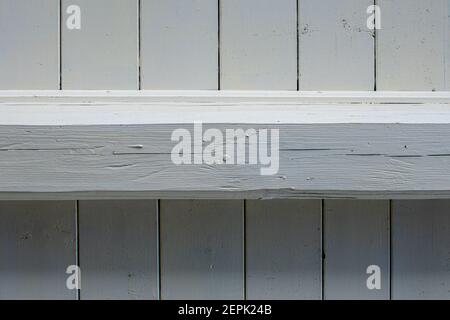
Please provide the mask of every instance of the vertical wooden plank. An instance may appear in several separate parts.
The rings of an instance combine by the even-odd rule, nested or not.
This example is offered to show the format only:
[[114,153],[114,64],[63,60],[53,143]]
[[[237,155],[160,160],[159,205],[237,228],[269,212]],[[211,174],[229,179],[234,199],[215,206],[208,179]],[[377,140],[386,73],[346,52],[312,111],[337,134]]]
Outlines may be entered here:
[[[389,246],[389,201],[363,200],[325,200],[324,209],[324,252],[325,256],[324,267],[324,298],[329,299],[389,299]],[[368,289],[367,280],[372,273],[367,274],[367,268],[372,265],[379,266],[381,273],[381,289]]]
[[218,89],[218,1],[204,0],[186,0],[182,1],[176,0],[146,0],[141,3],[141,83],[143,89]]
[[450,200],[412,200],[402,201],[393,201],[392,222],[392,293],[393,299],[450,299]]
[[246,235],[247,299],[320,299],[322,287],[321,274],[321,262],[322,258],[321,245],[321,200],[252,200],[246,202]]
[[[63,0],[62,51],[62,89],[138,89],[138,0]],[[73,13],[67,13],[67,9],[75,4],[81,11],[81,29],[69,29],[66,24]]]
[[299,90],[374,90],[374,31],[367,28],[367,8],[374,4],[374,0],[299,0]]
[[97,201],[79,201],[79,248],[80,266],[82,273],[81,290],[80,299],[158,299],[157,222],[157,200],[99,200]]
[[59,51],[58,47],[59,31],[59,0],[36,0],[32,1],[18,0],[0,0],[0,40],[1,44],[0,57],[0,89],[59,89]]
[[377,87],[381,90],[449,90],[449,74],[445,72],[449,67],[450,62],[449,39],[450,4],[448,0],[378,0],[382,16],[382,27],[377,34]]
[[0,201],[0,299],[76,299],[76,290],[69,290],[66,286],[66,279],[70,275],[66,274],[67,266],[76,265],[76,234],[75,217],[76,207],[74,201]]
[[208,201],[196,200],[175,200],[169,201],[161,200],[160,206],[161,268],[161,299],[242,299],[244,291],[243,276],[243,201],[237,200],[212,200]]
[[221,20],[220,25],[220,47],[221,53],[220,62],[221,88],[225,89],[264,90],[297,90],[297,31],[296,0],[221,0],[220,5]]

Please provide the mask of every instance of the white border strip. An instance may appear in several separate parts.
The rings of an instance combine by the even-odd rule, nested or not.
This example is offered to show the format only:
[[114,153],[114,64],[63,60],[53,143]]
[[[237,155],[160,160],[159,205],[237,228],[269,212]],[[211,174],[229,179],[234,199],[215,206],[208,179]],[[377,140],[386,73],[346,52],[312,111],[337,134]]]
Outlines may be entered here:
[[194,90],[184,91],[155,91],[119,90],[115,91],[77,90],[64,90],[60,91],[54,90],[40,90],[36,91],[22,90],[0,90],[0,104],[50,103],[82,103],[93,104],[106,102],[111,103],[144,103],[148,104],[159,103],[191,103],[198,104],[202,103],[217,104],[223,103],[244,104],[260,103],[269,104],[342,104],[349,103],[353,104],[378,103],[420,104],[429,103],[450,104],[450,92],[406,92],[385,91],[381,92],[349,91],[300,92],[294,91],[198,91]]
[[268,106],[248,105],[218,106],[193,106],[188,108],[181,106],[154,106],[150,107],[146,105],[92,105],[88,107],[76,105],[32,105],[0,106],[0,126],[59,126],[82,125],[143,125],[166,124],[190,124],[197,122],[216,124],[266,124],[270,125],[293,124],[422,124],[450,124],[450,106],[440,104],[426,105],[393,104],[387,105],[318,105],[292,106],[288,105]]

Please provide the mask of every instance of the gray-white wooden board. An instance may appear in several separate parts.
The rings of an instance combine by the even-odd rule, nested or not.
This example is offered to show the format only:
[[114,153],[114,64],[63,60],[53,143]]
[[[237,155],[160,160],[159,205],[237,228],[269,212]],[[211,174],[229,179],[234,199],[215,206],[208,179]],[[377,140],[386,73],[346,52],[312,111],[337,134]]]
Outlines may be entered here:
[[76,208],[75,201],[0,201],[0,299],[76,299],[76,290],[69,290],[66,286],[66,281],[70,274],[66,274],[67,268],[72,265],[76,265]]
[[392,299],[450,299],[450,200],[415,200],[401,201],[393,201],[392,218]]
[[[171,133],[181,125],[117,126],[64,126],[60,127],[34,126],[0,126],[0,166],[2,173],[0,192],[11,198],[16,193],[48,193],[74,192],[76,197],[82,197],[81,191],[99,196],[103,192],[113,197],[122,192],[136,192],[152,198],[203,197],[237,198],[282,197],[377,197],[381,198],[429,196],[438,197],[448,197],[450,188],[448,146],[450,131],[448,125],[342,124],[338,125],[258,125],[251,128],[278,128],[280,132],[280,145],[279,171],[276,175],[262,176],[259,165],[176,165],[172,162],[170,153],[175,143],[170,143]],[[221,126],[204,124],[204,128],[237,128],[233,125]],[[193,129],[190,124],[181,128]],[[248,129],[249,125],[237,127]]]
[[[138,89],[138,0],[62,0],[62,10],[63,14],[61,47],[62,55],[62,89]],[[81,10],[81,29],[67,29],[66,22],[70,15],[66,11],[70,5],[78,5]]]
[[246,204],[246,295],[247,299],[320,299],[322,288],[321,270],[322,264],[321,229],[321,200],[248,200]]
[[141,85],[143,89],[218,89],[218,1],[204,0],[143,0],[141,4],[140,46],[141,78]]
[[59,83],[59,0],[36,0],[32,1],[20,0],[0,0],[0,40],[1,44],[0,55],[0,90],[5,89],[59,89]]
[[450,73],[445,71],[450,69],[450,2],[446,0],[376,0],[381,10],[381,29],[377,31],[377,89],[382,90],[450,90]]
[[222,89],[273,90],[296,90],[297,84],[297,27],[296,0],[221,0],[220,5],[220,73],[221,81],[220,85]]
[[365,12],[369,6],[374,4],[374,0],[299,0],[299,90],[373,90],[374,86],[374,32],[368,28],[366,22],[369,15]]
[[[389,231],[389,201],[353,200],[324,200],[324,253],[325,257],[324,264],[324,299],[389,299],[389,284],[390,280],[389,259],[390,254]],[[367,274],[367,268],[372,265],[379,266],[381,273],[381,288],[368,290],[367,280],[372,273]]]
[[243,228],[243,200],[213,200],[209,201],[189,200],[161,200],[160,204],[161,286],[161,299],[242,299],[244,295]]
[[158,259],[157,200],[99,200],[95,201],[79,201],[79,253],[80,267],[82,273],[80,299],[157,299],[159,290],[158,285]]

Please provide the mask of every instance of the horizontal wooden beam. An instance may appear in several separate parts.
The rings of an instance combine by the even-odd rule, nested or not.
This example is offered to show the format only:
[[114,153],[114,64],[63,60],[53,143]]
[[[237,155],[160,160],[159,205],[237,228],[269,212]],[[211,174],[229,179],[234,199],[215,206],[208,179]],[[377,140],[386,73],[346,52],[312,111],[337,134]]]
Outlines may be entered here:
[[[41,92],[5,91],[0,94],[0,199],[86,199],[109,198],[414,198],[450,198],[450,94],[441,92],[420,93],[312,92],[308,93],[288,92],[115,92]],[[194,123],[202,123],[202,133],[211,128],[223,133],[224,139],[215,146],[224,150],[224,160],[227,156],[227,130],[252,129],[258,134],[264,130],[279,130],[279,169],[272,175],[261,175],[262,164],[222,164],[195,163],[177,165],[172,160],[172,151],[177,142],[171,138],[175,130],[184,129],[192,134],[192,158],[210,144],[205,137],[195,140]],[[245,139],[248,152],[258,140]]]

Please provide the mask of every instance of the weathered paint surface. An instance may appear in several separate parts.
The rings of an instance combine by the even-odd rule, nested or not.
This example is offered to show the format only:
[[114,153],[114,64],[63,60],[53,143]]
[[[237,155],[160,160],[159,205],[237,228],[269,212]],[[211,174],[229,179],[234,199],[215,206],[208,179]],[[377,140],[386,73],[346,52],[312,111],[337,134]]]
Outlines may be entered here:
[[79,251],[80,267],[82,271],[80,299],[158,299],[158,261],[157,200],[108,200],[100,201],[79,201]]
[[[265,106],[255,117],[254,106],[241,106],[248,109],[246,117],[236,108],[225,106],[219,117],[212,113],[207,118],[217,121],[237,119],[242,122],[255,120],[262,118],[261,122],[298,121],[311,124],[315,121],[332,122],[386,122],[429,122],[436,121],[443,125],[430,126],[388,125],[350,125],[318,126],[316,131],[308,124],[298,130],[289,125],[282,127],[281,150],[284,170],[272,177],[260,177],[256,167],[220,167],[214,172],[207,166],[173,167],[169,154],[173,145],[168,144],[170,134],[176,127],[159,132],[158,126],[148,132],[146,128],[131,126],[126,130],[122,127],[98,128],[92,129],[68,127],[51,134],[59,137],[57,142],[49,142],[45,136],[54,129],[39,127],[29,131],[20,129],[18,134],[5,131],[11,137],[4,141],[7,166],[10,176],[5,182],[3,197],[42,197],[75,199],[89,197],[137,197],[192,198],[207,197],[225,198],[248,197],[362,197],[448,197],[446,159],[447,133],[438,138],[445,129],[446,104],[436,110],[434,105],[424,107],[402,106],[401,112],[392,105],[378,106],[367,113],[359,106],[352,107],[353,111],[346,115],[344,106],[332,106],[326,110],[314,105],[294,116],[289,116],[284,113],[275,113],[275,109],[281,110],[275,101],[272,107]],[[171,106],[171,110],[178,115],[174,119],[168,112],[159,117],[155,107],[143,115],[142,110],[133,106],[127,106],[128,115],[122,116],[116,107],[108,106],[114,109],[91,117],[94,121],[109,121],[153,121],[189,121],[201,118],[199,109],[193,110],[189,115]],[[72,172],[73,180],[81,183],[75,188],[73,182],[66,185],[66,191],[74,193],[56,195],[26,194],[11,195],[11,182],[15,183],[18,190],[31,192],[34,188],[42,192],[41,179],[49,179],[49,185],[59,183],[52,189],[45,192],[59,192],[64,190],[63,184],[68,183],[68,176],[54,169],[61,160],[67,171],[75,164],[79,166],[78,173]],[[67,163],[67,154],[64,149],[84,150],[101,156],[105,160],[102,171],[95,160],[86,154],[70,155]],[[39,167],[31,167],[26,170],[27,175],[19,179],[24,172],[19,161],[33,161],[35,156],[42,157],[39,161],[45,167],[33,172]],[[71,116],[54,119],[59,123],[75,122],[86,118],[86,112],[81,113],[74,110]],[[37,112],[31,114],[29,105],[25,114],[34,122],[38,123],[44,117]],[[164,180],[164,184],[155,179],[140,179],[145,172],[156,172],[155,176]],[[189,184],[178,185],[178,189],[169,190],[172,183],[180,183],[179,176],[186,177]],[[211,179],[211,175],[217,182],[203,185],[203,179]],[[116,178],[112,178],[110,172],[115,165],[118,169]],[[132,145],[143,145],[142,150],[135,152]],[[124,138],[117,141],[116,132],[123,132]],[[86,180],[79,180],[78,174],[83,171],[86,176]],[[226,178],[231,174],[240,176],[239,180]],[[14,120],[11,113],[1,119]],[[337,165],[348,170],[331,170]],[[423,186],[422,190],[415,189],[416,182]],[[108,141],[106,148],[93,148],[97,146],[104,146],[104,141]],[[61,112],[48,112],[55,116],[60,116]],[[274,111],[273,116],[267,114],[268,109]],[[125,185],[122,178],[131,180]],[[45,169],[50,159],[53,164]],[[255,176],[250,180],[246,176],[250,174]],[[98,190],[94,195],[88,190]],[[39,139],[33,136],[39,131]],[[10,142],[18,144],[11,148]],[[146,141],[155,141],[150,146]],[[90,110],[98,110],[93,105]]]
[[[389,268],[390,246],[389,240],[390,236],[389,225],[389,201],[347,200],[324,200],[324,207],[324,295],[325,299],[389,299],[390,272]],[[375,266],[380,269],[373,273],[371,266]],[[380,286],[378,287],[376,281],[374,277],[378,277]],[[366,282],[370,279],[368,287]]]
[[377,31],[377,89],[382,90],[450,90],[449,74],[450,62],[450,52],[449,48],[450,40],[450,4],[448,0],[377,0],[382,13],[382,28]]
[[76,290],[69,290],[66,286],[66,279],[74,273],[65,274],[69,266],[76,265],[76,208],[75,201],[0,201],[0,299],[75,299],[77,295]]
[[[174,200],[161,202],[161,299],[191,298],[198,299],[243,298],[243,263],[242,256],[243,234],[242,202],[205,201],[199,202]],[[218,1],[200,0],[176,1],[141,1],[141,85],[143,89],[177,89],[184,90],[219,89],[218,65],[218,18]],[[175,117],[181,120],[181,113]]]
[[450,200],[410,200],[406,201],[393,201],[392,222],[392,299],[450,299],[450,269],[449,265],[450,255]]
[[321,266],[322,262],[321,243],[321,200],[248,200],[246,205],[246,286],[248,299],[321,299],[322,283]]
[[220,65],[221,89],[254,90],[296,90],[297,84],[297,48],[296,31],[297,27],[296,12],[296,0],[221,0],[220,5]]
[[59,50],[58,46],[59,22],[59,0],[35,0],[31,1],[15,0],[0,0],[0,41],[1,45],[0,54],[0,90],[9,89],[59,89]]
[[[450,22],[450,4],[448,0],[378,0],[382,15],[382,29],[377,31],[377,88],[381,90],[426,90],[431,91],[450,90],[449,74],[450,62],[449,38]],[[450,245],[447,237],[449,224],[447,200],[432,201],[422,200],[394,201],[392,215],[392,267],[391,278],[393,299],[426,299],[431,298],[444,299],[449,297],[448,267],[446,262]],[[431,163],[421,165],[432,169],[436,164]],[[429,141],[430,146],[434,144],[434,139]],[[421,197],[427,199],[431,197]]]
[[[193,110],[197,107],[210,105],[231,107],[236,106],[272,105],[280,108],[286,105],[326,105],[338,107],[337,112],[349,103],[353,106],[363,104],[390,104],[383,109],[381,105],[376,108],[358,108],[362,112],[372,112],[380,109],[384,111],[392,109],[392,104],[399,103],[413,112],[415,104],[441,104],[450,103],[450,92],[446,91],[433,92],[429,91],[305,91],[270,90],[249,91],[243,90],[227,90],[218,91],[212,90],[84,90],[4,90],[0,92],[1,111],[9,104],[29,104],[28,107],[38,104],[46,104],[51,105],[59,103],[68,104],[68,109],[73,104],[90,104],[89,110],[98,105],[105,104],[109,108],[113,108],[109,103],[118,105],[125,104],[142,104],[155,106],[159,105],[188,104]],[[399,106],[392,111],[397,111]],[[295,122],[300,122],[297,118]]]
[[[280,130],[279,172],[273,175],[261,176],[261,165],[175,165],[171,159],[171,152],[175,143],[170,140],[171,134],[180,125],[80,126],[55,127],[39,126],[0,126],[0,166],[2,173],[0,192],[4,194],[15,192],[57,193],[66,192],[147,192],[145,196],[174,198],[185,195],[200,197],[208,195],[223,197],[328,197],[336,196],[374,197],[448,196],[450,187],[448,144],[450,139],[448,125],[442,124],[405,125],[399,124],[347,124],[325,125],[289,125],[267,126],[255,125],[251,128],[274,128]],[[205,124],[202,128],[247,128],[247,126]],[[192,131],[192,126],[182,125],[188,129]]]
[[165,201],[161,200],[160,204],[161,264],[161,299],[242,299],[244,295],[243,240],[243,200],[220,201],[175,200]]
[[411,124],[416,125],[446,124],[450,123],[450,95],[442,97],[430,97],[430,102],[416,98],[405,98],[411,102],[406,103],[397,97],[395,103],[386,98],[375,97],[366,102],[357,102],[355,98],[349,98],[350,102],[332,103],[320,97],[306,97],[304,103],[303,98],[286,97],[263,103],[258,101],[261,97],[239,99],[234,97],[203,97],[201,102],[195,102],[195,97],[173,99],[182,101],[167,101],[167,97],[134,97],[123,101],[124,97],[111,98],[103,97],[94,103],[90,102],[90,97],[68,97],[67,103],[60,97],[46,99],[36,98],[30,103],[28,96],[22,100],[6,98],[6,103],[0,103],[0,126],[71,126],[143,125],[192,125],[196,122],[207,124],[238,125],[262,124],[271,125],[310,125],[335,124],[361,125],[372,124]]
[[[356,94],[346,98],[334,93],[334,100],[321,107],[314,96],[309,106],[287,108],[284,103],[297,104],[297,97],[286,95],[280,100],[266,92],[250,101],[224,93],[218,102],[215,96],[191,96],[186,104],[174,107],[172,99],[186,101],[178,95],[160,98],[164,103],[147,103],[144,92],[140,106],[112,94],[102,98],[112,105],[67,106],[0,105],[0,199],[156,198],[254,198],[329,197],[380,198],[450,198],[448,103],[424,93],[408,98],[408,104],[425,99],[426,105],[361,105]],[[227,0],[215,1],[165,1],[152,10],[153,1],[141,1],[141,58],[138,54],[138,1],[105,1],[63,1],[62,50],[62,89],[137,89],[140,62],[143,89],[217,89],[220,83],[221,89],[296,90],[298,72],[300,90],[370,90],[374,87],[383,90],[450,90],[449,2],[445,0],[343,0],[339,1],[285,0]],[[321,248],[316,244],[287,256],[280,250],[278,261],[256,250],[252,236],[275,226],[284,231],[281,237],[274,232],[260,240],[275,248],[290,229],[291,241],[310,239],[314,217],[301,225],[302,233],[293,233],[293,223],[307,217],[297,214],[297,201],[249,201],[247,216],[247,248],[244,239],[242,201],[171,201],[166,202],[167,260],[163,297],[191,297],[191,277],[176,282],[177,270],[187,262],[187,271],[211,275],[197,283],[198,298],[235,298],[287,294],[305,297],[302,289],[309,286],[317,299],[316,281],[304,280],[297,286],[282,279],[282,271],[318,261],[299,259]],[[444,298],[448,296],[447,251],[448,200],[430,201],[394,202],[392,298]],[[383,276],[382,291],[366,293],[361,268],[374,258],[380,262],[385,276],[387,253],[386,247],[385,202],[341,200],[326,203],[333,212],[325,212],[325,298],[386,298],[387,278]],[[7,280],[1,279],[0,296],[12,297],[75,298],[75,292],[61,291],[65,278],[55,270],[73,258],[73,233],[46,228],[59,218],[51,208],[62,203],[12,202],[0,205],[7,212],[0,243],[9,260],[11,253],[38,270],[50,270],[52,277],[20,280],[23,270],[8,262],[1,266],[17,272]],[[5,49],[0,52],[0,89],[56,89],[58,85],[58,1],[52,0],[18,1],[0,0],[0,37]],[[281,171],[274,176],[261,177],[258,167],[175,166],[170,161],[170,132],[181,126],[188,126],[200,117],[208,127],[268,127],[281,129]],[[155,234],[144,233],[143,213],[128,202],[107,202],[101,206],[109,216],[98,214],[99,207],[86,205],[89,210],[80,234],[86,241],[80,250],[81,261],[90,261],[84,298],[106,297],[101,277],[89,278],[91,271],[113,262],[115,298],[155,298],[153,277],[136,267],[139,263],[125,254],[103,256],[94,252],[97,237],[110,244],[108,233],[121,223],[142,231],[126,235],[130,247],[147,252],[149,264],[156,260],[155,238],[140,241]],[[373,32],[366,29],[366,7],[373,3],[380,4],[382,29],[376,31],[376,57],[374,53]],[[82,11],[82,29],[67,31],[65,5],[80,4]],[[32,222],[33,240],[14,251],[10,250],[24,221]],[[131,269],[146,279],[145,286],[137,287],[124,272]],[[71,228],[73,200],[64,205],[64,225]],[[194,221],[184,220],[190,211],[200,212]],[[181,230],[182,245],[170,238]],[[92,100],[80,93],[78,99],[83,105]],[[50,267],[45,263],[55,258],[52,254],[58,252],[58,261]],[[390,97],[388,103],[402,103],[404,98]],[[210,268],[210,261],[223,265],[223,269]],[[340,274],[352,273],[344,284]],[[248,279],[241,274],[247,262]],[[69,98],[57,98],[53,100],[66,103]],[[198,264],[188,260],[199,255]],[[259,270],[252,261],[262,261]],[[380,103],[385,97],[371,96]],[[350,259],[339,259],[341,253]],[[125,24],[117,31],[118,22]]]
[[141,15],[140,36],[141,84],[143,89],[180,89],[184,90],[191,89],[218,89],[218,1],[204,0],[146,0],[141,2]]
[[[62,57],[62,89],[138,89],[138,0],[62,0],[63,19],[61,45]],[[68,29],[65,23],[71,14],[66,12],[67,8],[75,4],[81,9],[81,29]]]
[[[374,4],[373,0],[316,1],[310,0],[299,0],[299,90],[359,90],[370,91],[375,88],[375,62],[374,41],[375,31],[367,27],[367,9]],[[324,224],[323,299],[389,299],[389,284],[388,202],[339,200],[324,202],[323,215]],[[351,167],[346,177],[331,177],[330,172],[325,174],[332,179],[328,181],[328,189],[332,187],[337,181],[353,179],[352,172],[356,173],[358,165],[351,159],[356,155],[356,162],[361,163],[368,161],[366,171],[369,176],[356,178],[355,183],[360,186],[369,180],[381,180],[399,181],[401,173],[408,165],[406,161],[399,161],[397,169],[389,168],[399,156],[407,155],[400,148],[392,152],[377,152],[371,148],[379,143],[365,136],[357,143],[368,148],[365,152],[358,152],[356,148],[349,148],[345,154],[350,157],[344,162]],[[367,276],[366,271],[371,264],[376,264],[382,269],[382,290],[369,290],[366,285]],[[340,171],[341,166],[336,167],[341,150],[337,145],[327,148],[330,152],[327,157],[332,160],[325,167]],[[373,161],[380,156],[389,159],[387,167],[380,169]],[[403,123],[394,116],[385,114],[382,118],[384,122]],[[350,123],[362,123],[362,119],[353,118]],[[368,117],[369,121],[376,121],[377,116],[373,114]],[[387,105],[391,111],[397,109],[392,105]],[[335,135],[339,130],[329,128]],[[321,119],[324,119],[333,112],[328,112]],[[344,109],[339,109],[338,113],[345,114]],[[308,173],[312,172],[310,168],[305,168]],[[369,127],[364,130],[378,130]],[[355,136],[347,138],[355,141]],[[386,135],[382,140],[390,140]],[[367,106],[360,106],[365,109],[371,109]],[[407,108],[410,115],[412,108]],[[392,190],[392,186],[385,186]]]
[[298,14],[299,24],[299,90],[373,90],[374,86],[374,32],[367,27],[366,22],[368,16],[366,12],[368,7],[374,4],[374,0],[299,0],[299,10]]

